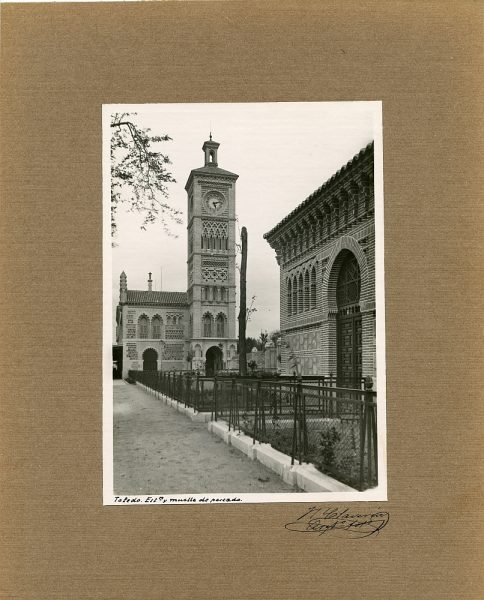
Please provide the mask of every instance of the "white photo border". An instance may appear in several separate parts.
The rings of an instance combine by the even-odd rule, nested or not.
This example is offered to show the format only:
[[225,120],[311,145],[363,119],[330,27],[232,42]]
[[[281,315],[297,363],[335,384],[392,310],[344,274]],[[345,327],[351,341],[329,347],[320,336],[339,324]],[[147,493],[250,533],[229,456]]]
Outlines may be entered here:
[[[289,105],[301,107],[305,105],[356,104],[365,104],[372,112],[374,148],[375,247],[376,327],[376,359],[378,367],[377,387],[378,409],[377,429],[379,480],[377,487],[360,492],[243,493],[163,494],[161,489],[159,493],[148,495],[131,495],[113,494],[113,390],[112,367],[112,307],[113,297],[111,281],[112,275],[111,220],[110,209],[110,117],[113,112],[134,112],[147,111],[154,108],[158,111],[165,106],[174,106],[170,104],[102,104],[102,155],[103,201],[103,361],[102,369],[103,379],[102,433],[103,437],[103,505],[113,505],[196,504],[237,503],[335,503],[360,502],[387,502],[387,461],[385,319],[384,260],[383,132],[382,101],[355,101],[323,102],[305,102],[249,103],[252,105]],[[248,103],[220,103],[220,105],[244,106]],[[210,107],[217,107],[217,103],[210,103]],[[196,103],[183,103],[196,107]]]

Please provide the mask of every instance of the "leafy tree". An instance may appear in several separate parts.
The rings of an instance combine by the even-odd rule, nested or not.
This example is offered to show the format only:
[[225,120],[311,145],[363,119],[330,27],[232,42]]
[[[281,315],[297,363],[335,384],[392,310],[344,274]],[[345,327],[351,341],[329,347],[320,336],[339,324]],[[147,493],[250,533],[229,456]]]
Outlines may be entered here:
[[120,203],[128,204],[128,211],[141,213],[143,220],[141,225],[142,229],[159,219],[166,233],[172,235],[167,221],[181,224],[180,211],[168,204],[168,184],[176,181],[167,167],[172,163],[166,154],[153,150],[153,145],[171,140],[168,135],[152,135],[150,128],[141,128],[135,122],[136,113],[114,113],[111,118],[111,232],[114,237],[117,231],[116,212]]
[[259,349],[258,348],[258,342],[255,338],[251,337],[246,337],[246,351],[248,352],[250,352],[255,348]]
[[279,339],[281,338],[281,334],[280,330],[275,330],[269,334],[269,337],[274,344],[276,346]]
[[263,332],[262,330],[259,336],[259,350],[264,351],[269,338],[267,331]]

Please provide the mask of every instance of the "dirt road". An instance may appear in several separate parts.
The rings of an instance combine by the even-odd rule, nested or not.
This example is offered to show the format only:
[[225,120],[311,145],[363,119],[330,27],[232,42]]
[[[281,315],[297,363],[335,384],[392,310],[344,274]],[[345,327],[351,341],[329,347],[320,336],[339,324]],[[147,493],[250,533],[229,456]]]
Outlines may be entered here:
[[167,406],[157,398],[138,387],[118,380],[114,382],[113,410],[114,414],[114,494],[142,494],[236,493],[249,493],[294,492],[301,491],[286,484],[274,473],[256,461],[252,461],[245,455],[208,432],[206,423],[193,422],[186,416]]

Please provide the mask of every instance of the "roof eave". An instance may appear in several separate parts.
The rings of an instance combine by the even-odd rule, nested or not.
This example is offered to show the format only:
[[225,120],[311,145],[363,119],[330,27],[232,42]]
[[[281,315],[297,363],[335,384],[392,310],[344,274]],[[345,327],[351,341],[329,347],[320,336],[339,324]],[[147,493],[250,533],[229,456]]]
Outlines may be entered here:
[[338,179],[344,177],[350,168],[354,167],[356,163],[364,159],[373,149],[374,141],[372,141],[363,148],[351,159],[346,163],[319,187],[318,189],[314,191],[284,218],[269,231],[263,234],[263,238],[267,240],[270,245],[276,235],[289,221],[291,219],[302,213],[310,204],[317,197],[324,193],[328,187]]

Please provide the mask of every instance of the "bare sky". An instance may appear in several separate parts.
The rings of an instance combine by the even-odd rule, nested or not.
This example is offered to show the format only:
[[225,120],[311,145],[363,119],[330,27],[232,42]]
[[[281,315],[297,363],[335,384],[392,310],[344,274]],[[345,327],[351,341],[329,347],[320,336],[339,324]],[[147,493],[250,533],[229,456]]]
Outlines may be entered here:
[[113,281],[113,305],[117,304],[119,297],[119,274],[126,271],[129,289],[147,289],[148,271],[153,273],[154,289],[160,290],[161,268],[163,272],[162,289],[169,291],[187,291],[186,264],[186,216],[187,202],[184,187],[191,170],[205,164],[201,148],[211,129],[214,141],[219,141],[218,166],[239,175],[236,185],[236,209],[240,226],[246,225],[248,232],[248,259],[247,290],[248,298],[255,294],[255,311],[248,325],[248,335],[257,337],[262,330],[272,331],[279,328],[279,271],[274,252],[262,236],[267,232],[373,139],[375,129],[379,124],[374,102],[334,102],[327,103],[172,104],[112,105],[110,112],[137,112],[136,123],[143,127],[151,127],[153,135],[168,134],[174,140],[161,144],[160,149],[169,155],[172,162],[171,169],[178,183],[170,184],[170,203],[183,211],[184,223],[171,228],[177,238],[167,236],[160,225],[150,225],[146,232],[140,229],[142,219],[139,215],[118,209],[117,247],[112,249]]

